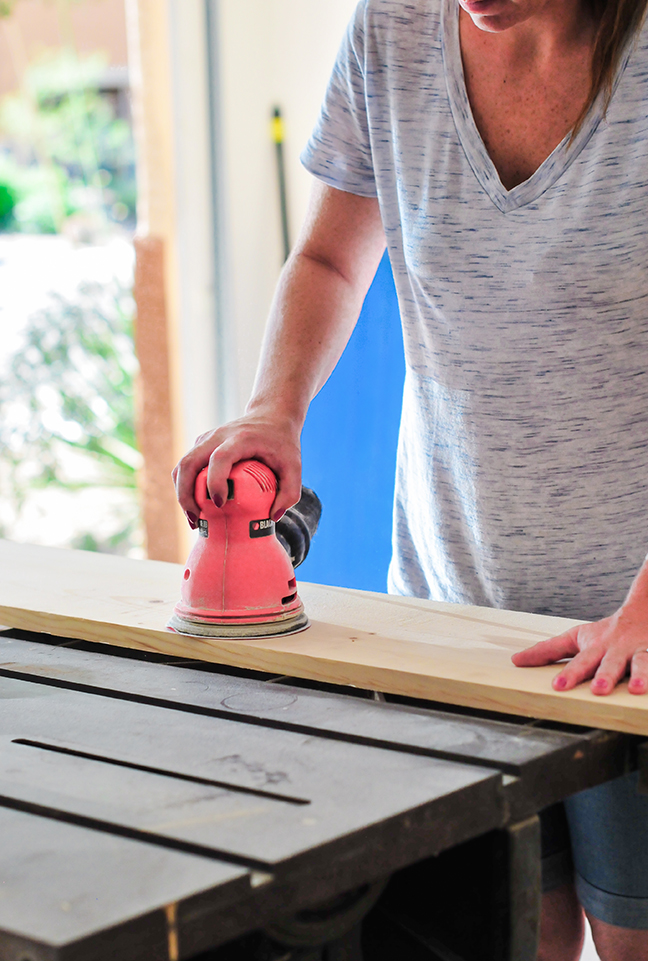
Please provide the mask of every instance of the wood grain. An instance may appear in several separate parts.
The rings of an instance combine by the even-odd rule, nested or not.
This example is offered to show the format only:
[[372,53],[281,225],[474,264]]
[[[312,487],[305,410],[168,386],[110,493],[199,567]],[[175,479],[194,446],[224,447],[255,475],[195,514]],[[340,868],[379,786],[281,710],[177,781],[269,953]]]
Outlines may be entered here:
[[625,682],[609,697],[594,697],[586,685],[565,694],[552,691],[551,680],[557,667],[518,669],[510,662],[510,655],[577,622],[559,618],[438,603],[301,583],[299,589],[313,625],[299,635],[269,639],[231,640],[192,638],[170,632],[164,627],[179,596],[182,566],[152,561],[142,561],[0,541],[0,622],[8,626],[229,665],[383,691],[476,708],[648,735],[648,697],[629,695]]

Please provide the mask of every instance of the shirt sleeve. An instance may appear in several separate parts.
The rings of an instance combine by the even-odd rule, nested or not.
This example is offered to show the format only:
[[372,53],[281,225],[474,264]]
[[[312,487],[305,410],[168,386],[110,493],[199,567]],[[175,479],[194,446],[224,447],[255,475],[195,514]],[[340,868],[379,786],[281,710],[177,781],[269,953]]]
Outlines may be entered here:
[[360,0],[340,48],[317,123],[309,141],[301,156],[301,161],[308,171],[330,186],[368,198],[377,196],[367,112],[365,38],[366,0]]

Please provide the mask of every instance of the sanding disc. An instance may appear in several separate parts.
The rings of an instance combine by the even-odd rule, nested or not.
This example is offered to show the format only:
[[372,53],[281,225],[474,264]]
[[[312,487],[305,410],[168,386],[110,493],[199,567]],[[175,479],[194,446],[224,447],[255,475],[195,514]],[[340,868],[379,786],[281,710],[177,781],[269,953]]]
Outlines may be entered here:
[[241,639],[250,638],[262,638],[299,633],[309,627],[310,623],[303,609],[293,617],[276,620],[250,624],[236,623],[221,623],[192,620],[174,613],[166,626],[174,632],[190,636],[197,636],[211,638],[237,638]]

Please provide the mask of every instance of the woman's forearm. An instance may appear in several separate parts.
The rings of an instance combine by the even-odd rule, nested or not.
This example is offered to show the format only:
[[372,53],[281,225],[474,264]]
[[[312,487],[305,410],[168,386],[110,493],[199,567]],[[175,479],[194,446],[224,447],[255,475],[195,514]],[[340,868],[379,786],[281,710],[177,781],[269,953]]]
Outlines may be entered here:
[[384,235],[377,201],[316,184],[306,222],[294,250],[282,272],[268,322],[252,396],[242,418],[202,435],[173,471],[178,498],[190,521],[197,510],[193,494],[196,475],[208,465],[208,491],[216,504],[227,497],[227,478],[234,462],[257,457],[273,469],[279,480],[279,489],[273,510],[279,514],[298,499],[301,489],[300,434],[310,401],[327,379],[349,339],[384,248]]

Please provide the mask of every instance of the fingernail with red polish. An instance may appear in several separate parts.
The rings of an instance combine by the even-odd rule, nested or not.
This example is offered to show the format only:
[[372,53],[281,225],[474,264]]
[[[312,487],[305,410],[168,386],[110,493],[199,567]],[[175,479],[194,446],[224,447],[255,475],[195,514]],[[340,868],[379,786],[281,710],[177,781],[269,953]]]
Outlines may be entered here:
[[187,519],[188,523],[192,530],[196,529],[198,523],[198,519],[194,513],[190,512],[185,512]]
[[212,499],[216,507],[221,508],[222,508],[223,504],[223,500],[222,499],[219,495],[215,495]]
[[596,679],[593,684],[594,689],[598,691],[602,691],[607,690],[607,682],[603,679]]
[[554,688],[560,690],[566,689],[567,682],[566,678],[562,677],[557,677],[554,681]]
[[282,510],[278,511],[273,515],[272,520],[276,523],[284,516],[285,512],[285,510]]

